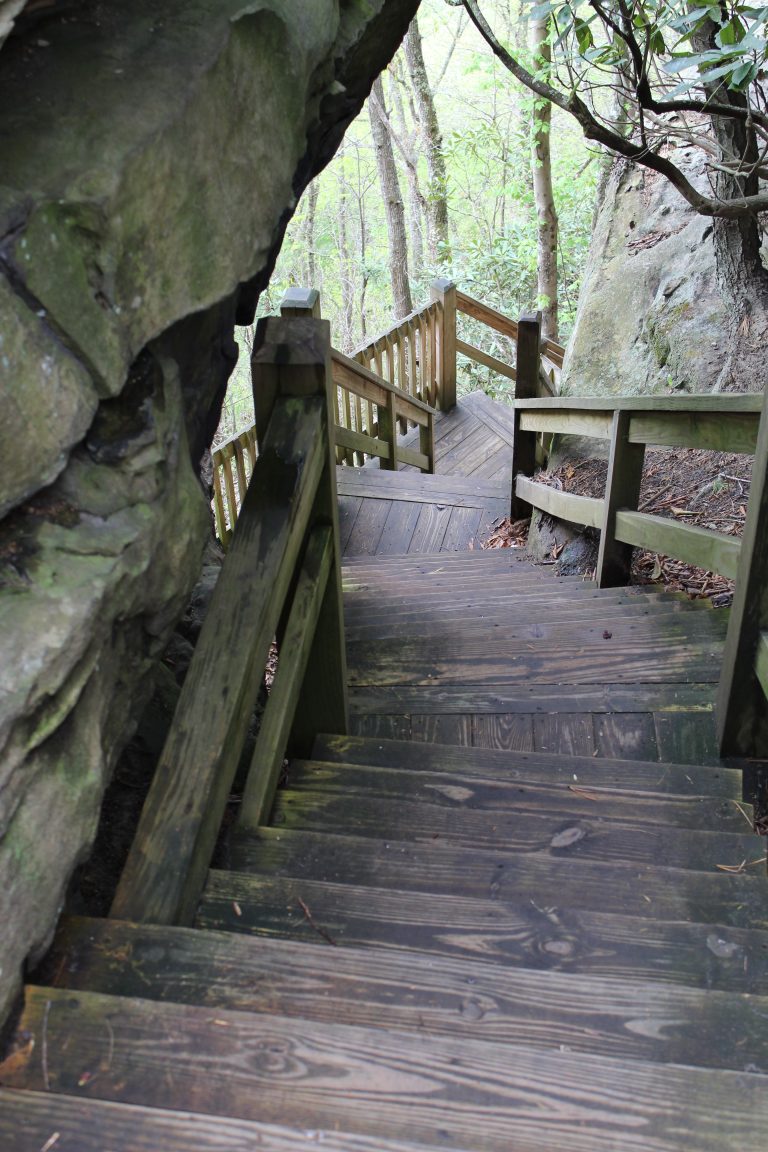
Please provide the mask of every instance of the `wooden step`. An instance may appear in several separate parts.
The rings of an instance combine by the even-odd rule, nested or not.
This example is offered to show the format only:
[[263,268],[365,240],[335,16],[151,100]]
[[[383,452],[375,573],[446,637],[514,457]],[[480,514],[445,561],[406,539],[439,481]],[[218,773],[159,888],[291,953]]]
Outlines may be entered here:
[[603,639],[606,629],[620,638],[631,624],[637,634],[647,622],[652,628],[660,615],[662,620],[681,614],[702,614],[702,610],[691,606],[696,602],[653,603],[612,601],[606,604],[586,605],[565,601],[559,606],[546,601],[507,601],[503,599],[468,603],[460,596],[451,606],[424,605],[420,608],[405,607],[381,611],[381,606],[359,609],[346,615],[345,632],[349,643],[367,642],[373,643],[405,636],[431,638],[437,633],[449,631],[458,641],[463,635],[488,636],[494,641],[493,631],[499,630],[505,639],[509,635],[522,635],[532,642],[545,641],[553,634],[578,630],[580,635],[590,628]]
[[[385,799],[403,805],[427,805],[455,813],[466,811],[493,815],[507,813],[558,816],[565,820],[578,818],[643,826],[649,824],[662,827],[738,833],[742,835],[752,829],[752,807],[732,799],[675,793],[669,788],[634,790],[625,783],[606,782],[599,770],[599,761],[583,780],[575,780],[573,770],[559,781],[483,777],[479,772],[417,770],[394,763],[387,767],[294,760],[288,769],[287,786],[292,792],[329,792],[357,798]],[[662,780],[664,765],[660,765],[655,777]]]
[[337,488],[339,496],[358,496],[363,498],[393,500],[460,506],[462,502],[470,506],[496,500],[510,500],[510,485],[467,476],[418,474],[409,472],[341,467],[337,469]]
[[[758,1147],[768,1122],[764,1076],[672,1065],[662,1066],[581,1054],[539,1052],[529,1048],[485,1043],[462,1038],[406,1036],[402,1033],[217,1010],[92,994],[29,988],[19,1027],[19,1051],[6,1078],[7,1086],[43,1091],[46,1079],[52,1092],[154,1107],[179,1107],[200,1113],[312,1129],[337,1127],[377,1137],[412,1140],[436,1147],[477,1148],[479,1132],[486,1152],[549,1152],[564,1145],[576,1152],[610,1152],[627,1147],[626,1133],[642,1131],[643,1147],[659,1152],[695,1148],[699,1152]],[[45,1031],[47,1056],[45,1077],[39,1057]]]
[[597,803],[588,815],[582,815],[578,802],[569,810],[551,811],[544,803],[540,810],[476,810],[424,801],[405,805],[397,800],[325,791],[279,791],[271,820],[275,827],[411,840],[423,843],[438,840],[457,846],[482,847],[507,855],[534,853],[607,862],[621,861],[711,872],[719,867],[732,868],[765,859],[765,840],[748,833],[691,830],[633,822],[629,805],[623,814],[617,802],[610,818],[604,818]]
[[429,596],[388,604],[386,617],[378,613],[378,598],[374,596],[348,602],[345,622],[349,625],[364,624],[374,626],[390,623],[392,619],[419,624],[426,613],[439,620],[450,621],[453,617],[497,612],[502,621],[521,616],[528,621],[574,618],[585,612],[595,616],[607,613],[624,616],[639,615],[652,616],[660,611],[667,613],[709,611],[704,600],[681,600],[661,595],[642,597],[608,593],[600,598],[585,595],[551,598],[544,593],[527,595],[507,594],[502,589],[466,596],[457,592],[454,599],[436,603]]
[[58,975],[54,986],[78,992],[94,992],[366,1027],[380,1027],[425,1035],[443,1035],[551,1050],[557,1049],[640,1060],[742,1070],[748,1065],[768,1072],[768,999],[661,984],[649,985],[536,970],[508,969],[495,964],[371,949],[326,947],[278,939],[253,939],[232,934],[74,918],[62,923],[45,967]]
[[154,1108],[42,1091],[0,1089],[0,1147],[14,1152],[196,1152],[311,1152],[321,1142],[324,1152],[429,1152],[424,1145],[343,1133],[330,1127],[323,1132],[229,1118],[225,1116],[198,1113],[161,1107]]
[[741,802],[742,775],[738,769],[723,766],[694,768],[690,765],[607,758],[561,756],[530,752],[512,752],[485,748],[348,736],[320,735],[316,738],[313,754],[318,761],[440,773],[452,778],[456,773],[465,777],[512,782],[522,781],[585,787],[596,785],[633,791],[668,792],[683,796],[703,796]]
[[210,875],[195,921],[200,928],[303,940],[330,947],[328,936],[338,946],[377,947],[444,955],[467,960],[625,980],[670,983],[709,989],[764,993],[768,976],[768,931],[639,918],[618,914],[540,904],[534,892],[519,896],[517,901],[370,888],[287,877],[214,871]]
[[521,713],[527,714],[584,713],[698,713],[712,715],[714,708],[714,680],[700,681],[618,682],[607,679],[581,684],[560,680],[554,683],[504,682],[494,681],[483,684],[447,683],[432,684],[356,685],[350,688],[350,705],[353,713],[368,715],[399,713],[435,714],[457,712],[483,715]]
[[[463,645],[452,644],[450,636],[423,638],[352,643],[348,647],[349,685],[397,685],[474,684],[569,683],[580,684],[678,682],[717,683],[724,635],[713,635],[708,625],[698,636],[679,636],[673,630],[652,639],[639,638],[631,648],[622,643],[598,638],[569,649],[565,659],[564,652],[544,643],[537,644],[524,640],[506,643],[486,637],[468,637]],[[709,614],[699,613],[686,618],[692,622]]]
[[615,913],[646,919],[678,920],[768,930],[768,895],[763,867],[756,864],[737,873],[719,871],[700,872],[616,861],[607,866],[597,861],[532,854],[525,855],[501,854],[486,849],[457,847],[438,841],[421,844],[398,840],[262,827],[257,834],[240,834],[231,844],[229,865],[240,871],[366,887],[448,895],[458,894],[478,900],[520,901],[533,897],[541,907],[552,905]]

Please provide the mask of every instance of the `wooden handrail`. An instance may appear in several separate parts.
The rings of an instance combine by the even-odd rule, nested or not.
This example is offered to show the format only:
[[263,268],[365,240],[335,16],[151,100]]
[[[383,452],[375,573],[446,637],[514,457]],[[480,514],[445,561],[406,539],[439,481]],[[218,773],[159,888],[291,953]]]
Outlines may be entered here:
[[[272,756],[282,755],[289,728],[298,755],[306,755],[317,732],[331,724],[336,731],[346,732],[347,708],[335,470],[330,439],[330,382],[329,335],[326,321],[271,319],[258,322],[253,359],[255,393],[271,394],[261,434],[261,449],[228,553],[181,692],[178,706],[111,909],[112,917],[157,923],[190,924],[200,895],[264,673],[269,648],[287,606],[297,568],[304,563],[298,585],[301,598],[290,610],[288,628],[298,633],[297,612],[306,625],[307,581],[323,582],[310,594],[312,631],[302,638],[302,660],[288,659],[296,682],[287,695],[296,702],[292,722],[264,715]],[[267,767],[270,788],[274,773],[270,763]]]
[[400,415],[407,416],[410,421],[426,425],[429,415],[436,415],[436,409],[422,400],[404,391],[384,378],[378,375],[354,359],[332,348],[331,356],[336,382],[359,395],[376,403],[387,403],[387,393],[395,395]]
[[[640,545],[734,578],[742,544],[736,537],[637,511],[646,445],[674,446],[747,453],[755,453],[762,396],[702,395],[667,397],[582,397],[522,398],[515,401],[515,457],[513,461],[512,510],[519,517],[532,507],[573,522],[601,528],[596,580],[602,588],[628,583],[632,548]],[[611,443],[604,500],[580,498],[531,481],[534,438],[540,431],[609,439]]]

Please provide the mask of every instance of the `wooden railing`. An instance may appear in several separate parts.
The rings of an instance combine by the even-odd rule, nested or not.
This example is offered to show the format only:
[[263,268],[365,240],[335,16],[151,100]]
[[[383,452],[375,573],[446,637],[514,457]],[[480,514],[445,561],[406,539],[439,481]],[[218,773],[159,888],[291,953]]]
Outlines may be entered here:
[[278,636],[277,671],[247,776],[241,821],[250,826],[267,817],[287,744],[296,755],[307,756],[318,731],[347,731],[346,667],[343,628],[334,452],[331,437],[333,403],[328,324],[320,320],[271,318],[258,323],[252,364],[261,435],[260,450],[226,559],[183,686],[177,709],[111,910],[112,917],[144,922],[186,924],[193,920],[260,688],[271,643]]
[[[596,528],[601,532],[596,577],[601,588],[628,583],[632,549],[637,546],[667,555],[737,580],[724,654],[716,710],[721,755],[768,757],[768,487],[765,480],[768,463],[768,401],[757,395],[707,395],[676,397],[565,398],[516,401],[512,516],[527,515],[532,506],[561,519]],[[743,539],[637,510],[646,445],[685,447],[754,455],[751,490]],[[532,480],[532,441],[537,433],[590,436],[611,441],[604,499],[590,498],[560,491]],[[752,762],[751,772],[762,773],[759,784],[752,780],[747,789],[753,796],[768,790],[768,769]]]
[[768,707],[768,431],[768,392],[765,392],[753,465],[747,514],[736,574],[736,585],[718,690],[716,716],[721,755],[749,757],[748,772],[752,775],[746,786],[751,794],[760,798],[764,816],[768,807]]
[[[759,396],[698,395],[681,397],[551,398],[515,401],[515,458],[513,464],[512,514],[517,517],[528,514],[533,506],[556,517],[600,529],[601,536],[596,579],[601,588],[628,583],[632,548],[637,546],[663,553],[729,577],[735,577],[741,542],[733,536],[637,511],[646,445],[698,448],[747,453],[755,452],[762,400]],[[609,440],[610,448],[605,497],[601,499],[568,494],[532,480],[531,445],[536,433],[551,434],[561,433]]]
[[[334,414],[337,463],[358,466],[375,457],[383,468],[396,469],[401,462],[434,473],[434,418],[437,410],[447,411],[456,404],[457,355],[465,356],[515,382],[515,396],[525,398],[551,394],[556,383],[546,369],[559,371],[564,353],[562,346],[540,339],[540,317],[523,315],[517,322],[457,289],[451,281],[441,279],[433,282],[431,302],[349,356],[332,349],[332,376],[337,387]],[[259,419],[257,400],[255,425],[216,450],[213,455],[214,508],[217,534],[225,548],[229,543],[254,460]],[[514,364],[502,360],[457,337],[457,311],[466,315],[514,341]],[[321,317],[318,291],[296,288],[287,291],[280,307],[284,317]],[[405,447],[397,437],[414,428],[419,429],[419,447]]]
[[[481,323],[514,342],[516,346],[516,364],[512,365],[461,339],[456,339],[456,352],[513,381],[518,381],[519,341],[520,323],[530,326],[541,322],[538,315],[523,315],[520,321],[516,321],[488,305],[460,291],[455,290],[455,310]],[[524,393],[521,393],[519,383],[515,395],[554,394],[565,354],[565,348],[555,342],[538,338],[535,383],[526,381]],[[532,366],[526,365],[523,374]]]

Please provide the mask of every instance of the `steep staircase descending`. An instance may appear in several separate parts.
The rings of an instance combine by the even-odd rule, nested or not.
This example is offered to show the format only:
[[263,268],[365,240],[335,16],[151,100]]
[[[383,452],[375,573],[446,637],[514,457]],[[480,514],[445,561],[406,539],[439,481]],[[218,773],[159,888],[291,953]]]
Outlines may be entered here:
[[559,579],[508,552],[360,559],[344,568],[349,662],[357,736],[319,736],[311,760],[292,762],[268,828],[234,837],[228,859],[212,870],[193,927],[66,919],[37,985],[29,985],[10,1056],[0,1068],[0,1146],[27,1152],[111,1149],[174,1152],[262,1148],[278,1152],[321,1146],[334,1152],[415,1152],[441,1148],[506,1152],[738,1152],[763,1145],[768,1123],[768,919],[763,842],[752,834],[738,770],[716,762],[703,728],[686,761],[665,756],[664,717],[710,718],[726,615],[661,592],[599,591],[580,579]]

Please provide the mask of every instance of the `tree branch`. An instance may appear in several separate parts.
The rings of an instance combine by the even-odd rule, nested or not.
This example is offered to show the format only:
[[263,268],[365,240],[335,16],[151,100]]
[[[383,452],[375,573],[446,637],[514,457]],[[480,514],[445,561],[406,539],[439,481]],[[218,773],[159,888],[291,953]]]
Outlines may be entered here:
[[[623,137],[599,121],[574,91],[568,97],[532,74],[501,45],[479,9],[475,0],[461,0],[470,19],[497,58],[518,80],[536,94],[572,115],[580,125],[586,138],[600,144],[616,154],[664,175],[696,212],[704,216],[731,219],[768,211],[768,193],[751,195],[727,200],[722,200],[702,195],[677,166],[666,157]],[[711,112],[711,107],[693,108],[686,102],[672,102],[658,105],[661,112],[676,110],[700,110]],[[730,116],[738,110],[725,106]],[[683,103],[685,107],[675,109],[675,103]]]

